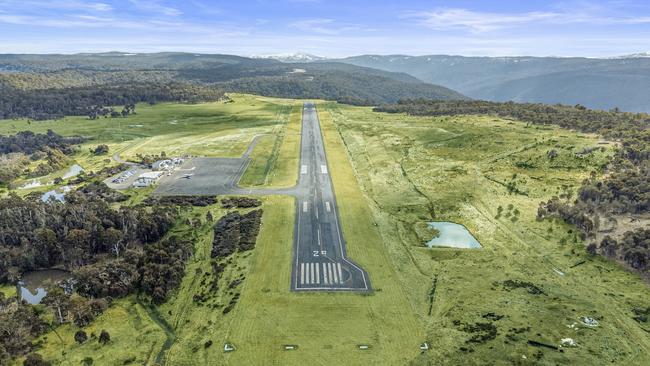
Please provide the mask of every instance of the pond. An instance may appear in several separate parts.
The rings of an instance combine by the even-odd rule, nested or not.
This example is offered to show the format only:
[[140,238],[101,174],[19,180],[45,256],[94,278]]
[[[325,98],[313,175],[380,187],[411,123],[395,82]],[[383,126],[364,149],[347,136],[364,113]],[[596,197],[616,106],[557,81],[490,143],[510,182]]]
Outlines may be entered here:
[[40,180],[34,179],[33,180],[19,187],[19,189],[27,189],[36,188],[44,185],[39,181]]
[[480,244],[473,235],[469,232],[465,226],[450,222],[430,222],[429,226],[439,231],[440,232],[439,236],[426,243],[427,247],[442,247],[465,248],[481,248]]
[[79,165],[74,163],[62,177],[64,179],[66,179],[77,176],[79,174],[85,170]]
[[65,201],[64,200],[65,194],[71,190],[71,186],[63,186],[63,187],[56,189],[51,190],[46,192],[41,196],[41,201],[46,202],[52,197],[57,200],[61,202]]
[[30,304],[39,304],[46,295],[47,293],[45,288],[49,285],[55,285],[62,281],[68,280],[71,276],[70,272],[62,270],[50,269],[42,270],[26,272],[18,284],[18,288],[21,298]]

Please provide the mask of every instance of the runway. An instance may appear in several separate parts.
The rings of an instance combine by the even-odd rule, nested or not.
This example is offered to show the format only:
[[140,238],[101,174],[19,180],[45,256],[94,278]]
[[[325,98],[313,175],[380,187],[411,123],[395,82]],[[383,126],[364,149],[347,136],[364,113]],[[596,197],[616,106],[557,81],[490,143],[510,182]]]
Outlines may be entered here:
[[296,220],[294,234],[294,261],[292,271],[291,289],[297,291],[370,291],[371,287],[367,273],[359,266],[346,258],[345,242],[340,225],[337,205],[323,143],[323,139],[315,105],[311,103],[305,103],[303,107],[301,150],[299,182],[296,188]]
[[[368,275],[360,266],[346,258],[345,242],[341,228],[336,199],[329,171],[318,115],[314,103],[305,103],[303,107],[299,175],[298,184],[294,187],[285,189],[241,188],[237,184],[248,166],[250,160],[249,155],[256,141],[255,137],[247,151],[241,158],[195,158],[185,163],[182,168],[169,177],[163,178],[154,195],[290,195],[296,197],[296,219],[294,227],[294,253],[292,265],[291,290],[296,291],[372,291]],[[192,179],[183,179],[186,169],[192,169]]]

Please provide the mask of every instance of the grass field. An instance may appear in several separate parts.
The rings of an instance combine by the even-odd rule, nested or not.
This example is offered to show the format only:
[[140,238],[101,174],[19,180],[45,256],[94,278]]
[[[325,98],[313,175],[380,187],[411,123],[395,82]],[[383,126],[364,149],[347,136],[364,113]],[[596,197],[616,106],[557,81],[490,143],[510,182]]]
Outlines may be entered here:
[[[598,174],[611,151],[610,147],[585,155],[578,154],[586,147],[598,146],[596,137],[553,128],[528,127],[522,123],[489,117],[454,117],[424,118],[374,113],[368,108],[349,107],[331,103],[320,106],[331,115],[345,144],[364,192],[372,203],[373,214],[401,283],[433,347],[415,360],[414,364],[598,364],[605,363],[639,365],[650,363],[650,335],[632,317],[633,307],[648,306],[650,291],[643,281],[614,264],[586,255],[583,243],[572,228],[559,222],[535,220],[538,203],[555,195],[571,198],[583,178],[592,173]],[[414,229],[418,223],[431,220],[452,221],[466,225],[483,245],[482,250],[425,249],[419,241]],[[562,338],[573,338],[579,346],[565,348],[563,352],[527,345],[530,340],[558,346]],[[592,328],[580,324],[581,315],[599,319],[600,326]],[[557,150],[558,158],[548,159],[549,150]]]
[[[230,280],[243,274],[247,277],[241,288],[241,299],[233,311],[224,316],[219,309],[195,305],[187,301],[196,293],[202,293],[207,285],[199,283],[195,273],[211,273],[208,258],[210,233],[206,232],[203,241],[199,241],[194,263],[190,265],[187,276],[177,296],[161,308],[161,314],[173,314],[168,321],[176,328],[177,340],[168,353],[167,363],[175,365],[206,363],[237,365],[299,365],[307,359],[320,366],[345,361],[347,365],[386,364],[405,364],[419,353],[418,345],[424,341],[424,328],[418,323],[413,310],[402,292],[372,221],[366,202],[358,190],[351,167],[347,162],[344,148],[330,121],[323,123],[327,153],[339,163],[332,166],[331,172],[338,198],[344,233],[351,256],[372,273],[372,280],[376,291],[370,295],[343,293],[293,293],[289,291],[293,240],[294,200],[288,197],[265,197],[263,224],[256,248],[251,255],[235,256],[236,270],[229,270],[220,283],[222,289]],[[238,347],[234,353],[224,353],[222,347],[227,341]],[[220,290],[215,301],[223,303],[229,295]],[[285,343],[298,345],[298,350],[292,352],[283,350]],[[371,350],[362,351],[357,348],[361,344],[371,344]],[[208,348],[204,345],[209,341],[213,342]]]
[[[192,238],[196,251],[187,266],[183,282],[167,303],[155,308],[144,307],[132,297],[119,300],[87,329],[87,333],[109,330],[112,341],[103,347],[94,339],[80,346],[72,340],[76,328],[66,325],[46,335],[39,353],[56,364],[77,365],[90,355],[96,365],[133,364],[214,365],[374,365],[595,364],[644,365],[650,363],[650,333],[632,318],[633,307],[649,307],[650,289],[638,277],[609,262],[586,255],[583,243],[573,228],[556,221],[536,221],[538,203],[555,195],[571,199],[583,178],[599,173],[612,152],[611,145],[598,145],[597,137],[549,127],[541,128],[492,117],[449,117],[429,118],[373,113],[371,109],[319,102],[319,115],[349,257],[368,270],[375,291],[367,295],[348,293],[295,293],[289,292],[295,203],[291,197],[263,196],[263,226],[255,250],[232,255],[220,280],[215,284],[211,257],[212,223],[205,220],[208,210],[216,220],[228,211],[217,205],[186,210],[172,232]],[[125,159],[139,153],[190,153],[209,156],[240,156],[256,134],[261,136],[242,184],[284,187],[295,185],[298,173],[301,102],[235,94],[235,103],[223,104],[138,106],[137,115],[123,121],[144,127],[116,128],[113,120],[65,119],[71,123],[9,121],[17,126],[0,125],[0,134],[20,129],[52,129],[65,135],[77,133],[97,137],[71,158],[81,165],[101,168],[116,151]],[[426,249],[414,229],[431,220],[450,221],[464,224],[483,245],[481,250]],[[578,346],[563,348],[563,352],[529,345],[530,340],[557,346],[563,338],[572,338]],[[100,142],[111,145],[110,156],[95,157],[86,150]],[[133,197],[122,204],[138,204],[151,190],[127,190]],[[598,327],[588,327],[580,322],[581,315],[598,319]],[[232,311],[224,315],[223,308],[238,295],[239,300]],[[229,354],[222,351],[226,341],[238,348]],[[423,353],[417,346],[426,340],[433,346]],[[283,351],[284,344],[299,345],[296,351]],[[604,147],[583,155],[584,147]],[[366,352],[356,348],[361,344],[372,345]],[[550,149],[557,152],[555,159],[548,158]],[[242,284],[230,286],[244,276]]]
[[[67,117],[62,119],[45,121],[9,120],[0,122],[0,134],[11,134],[24,130],[43,133],[50,129],[64,136],[79,135],[89,138],[88,142],[81,145],[79,151],[70,158],[70,165],[77,163],[87,171],[96,171],[106,166],[118,164],[110,158],[117,153],[123,160],[136,159],[136,154],[157,155],[163,152],[168,156],[191,155],[217,157],[239,157],[244,153],[255,135],[270,134],[274,136],[280,131],[285,130],[294,100],[276,99],[238,94],[231,94],[232,103],[219,102],[198,104],[163,103],[156,105],[139,104],[136,109],[137,114],[124,118],[90,120],[86,117]],[[96,156],[88,151],[99,144],[107,144],[110,150],[108,155]],[[46,184],[64,173],[68,168],[37,179]],[[13,186],[18,186],[32,180],[26,178],[15,181]]]
[[[54,331],[48,333],[39,340],[43,345],[38,351],[44,358],[57,365],[83,365],[84,359],[91,358],[94,365],[151,364],[158,350],[163,344],[166,338],[165,333],[153,319],[150,310],[136,301],[133,296],[115,301],[110,308],[84,329],[89,338],[84,344],[75,343],[74,334],[80,328],[67,324],[59,327]],[[97,339],[92,336],[98,337],[102,330],[108,331],[111,337],[111,341],[105,345],[100,344]]]
[[254,149],[252,156],[252,160],[240,182],[240,186],[260,186],[282,188],[294,186],[297,182],[297,169],[299,158],[302,109],[302,101],[295,101],[287,124],[279,126],[273,134],[260,136],[260,140]]

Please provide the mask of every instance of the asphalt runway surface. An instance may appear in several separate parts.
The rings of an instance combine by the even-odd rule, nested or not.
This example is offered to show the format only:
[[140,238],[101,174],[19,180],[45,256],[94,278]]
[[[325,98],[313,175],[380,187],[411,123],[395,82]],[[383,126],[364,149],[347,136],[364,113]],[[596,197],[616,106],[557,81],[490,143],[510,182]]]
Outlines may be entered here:
[[315,291],[319,290],[340,291],[371,291],[368,275],[361,267],[346,258],[345,243],[339,221],[337,206],[323,143],[323,139],[315,106],[311,103],[304,103],[303,110],[299,183],[296,188],[296,220],[294,232],[294,261],[292,267],[291,289],[297,291]]
[[293,195],[296,199],[296,221],[294,227],[294,254],[292,264],[291,291],[371,291],[369,276],[360,266],[346,258],[345,242],[340,225],[340,220],[324,147],[322,134],[315,105],[311,103],[305,103],[303,107],[299,177],[298,183],[295,187],[286,189],[255,189],[240,188],[237,184],[250,162],[249,155],[256,142],[257,136],[247,151],[241,158],[196,158],[188,160],[170,176],[163,177],[154,195]]

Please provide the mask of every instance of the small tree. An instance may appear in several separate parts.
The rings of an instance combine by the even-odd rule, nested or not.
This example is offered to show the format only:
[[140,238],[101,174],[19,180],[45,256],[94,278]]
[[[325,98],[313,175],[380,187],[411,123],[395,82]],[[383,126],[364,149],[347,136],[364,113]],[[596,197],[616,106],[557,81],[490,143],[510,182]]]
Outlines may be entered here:
[[51,363],[44,360],[40,354],[32,353],[26,357],[26,358],[23,363],[24,366],[49,366],[52,364]]
[[110,335],[106,330],[102,330],[98,339],[99,343],[104,344],[108,343],[110,340]]
[[85,331],[81,330],[80,330],[75,333],[74,338],[77,343],[82,344],[88,339],[88,337]]
[[96,146],[93,152],[96,155],[101,155],[105,154],[109,152],[109,149],[108,145],[104,144],[99,144],[101,145]]

